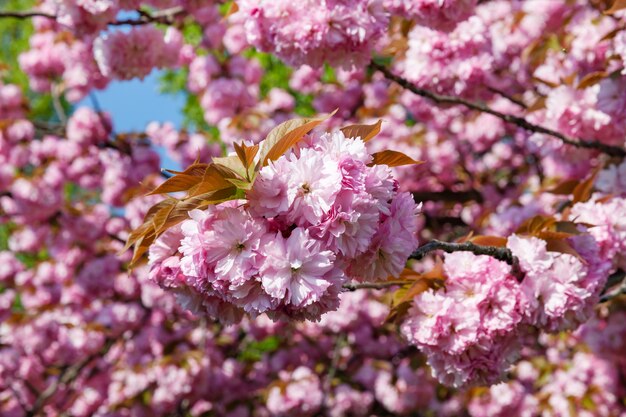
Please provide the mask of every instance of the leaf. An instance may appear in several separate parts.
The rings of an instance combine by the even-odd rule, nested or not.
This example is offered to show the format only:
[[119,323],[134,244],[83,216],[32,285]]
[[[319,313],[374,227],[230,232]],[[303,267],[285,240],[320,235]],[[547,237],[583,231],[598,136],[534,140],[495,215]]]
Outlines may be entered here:
[[311,119],[294,119],[281,123],[269,132],[268,136],[264,139],[260,145],[260,156],[258,168],[267,165],[268,162],[276,160],[286,152],[314,128],[335,114],[337,109],[330,114]]
[[591,86],[601,81],[609,75],[606,71],[599,71],[593,72],[588,74],[580,80],[578,84],[577,89],[583,89]]
[[242,161],[235,155],[224,157],[215,157],[212,159],[213,163],[220,166],[228,169],[234,173],[242,178],[246,178],[247,170]]
[[534,236],[546,241],[551,239],[560,240],[569,238],[574,236],[573,234],[565,232],[557,231],[551,231],[547,230],[549,231],[543,231],[537,232]]
[[154,233],[158,236],[163,231],[167,228],[168,221],[172,212],[175,208],[179,201],[172,199],[169,204],[160,209],[151,219],[151,223],[153,228]]
[[556,224],[556,220],[550,217],[538,215],[526,220],[520,225],[516,231],[516,233],[521,234],[530,234],[532,235],[540,231],[545,230],[552,226],[552,225]]
[[578,180],[566,180],[557,185],[551,189],[549,189],[546,191],[553,194],[562,195],[571,195],[574,190],[580,181]]
[[196,176],[203,176],[204,173],[209,164],[205,163],[199,163],[195,162],[184,170],[185,171],[177,171],[166,169],[165,170],[166,172],[174,174],[184,174]]
[[382,124],[382,120],[380,120],[374,124],[370,125],[361,125],[363,124],[350,125],[340,129],[344,134],[346,138],[353,138],[360,137],[363,142],[366,142],[370,140],[374,137],[380,132]]
[[130,233],[124,248],[120,252],[120,254],[127,250],[152,228],[151,220],[158,211],[167,206],[171,204],[170,201],[171,200],[177,201],[174,199],[168,199],[160,202],[154,205],[149,209],[144,217],[143,224],[136,229]]
[[194,209],[204,207],[239,198],[241,196],[236,187],[232,186],[230,188],[222,189],[209,192],[183,200],[178,202],[177,206],[171,215],[174,215],[182,213],[186,215],[186,213]]
[[546,247],[547,251],[556,252],[560,253],[567,254],[574,256],[584,264],[587,264],[587,261],[571,246],[567,240],[559,239],[546,239]]
[[237,187],[238,189],[247,191],[251,189],[253,185],[253,183],[249,181],[232,178],[229,178],[225,180],[227,181],[231,184]]
[[578,228],[579,224],[569,221],[559,221],[555,223],[555,228],[557,232],[562,232],[567,233],[573,236],[575,235],[579,235],[583,233]]
[[625,29],[626,29],[626,27],[622,26],[618,26],[618,27],[609,32],[601,38],[599,42],[612,39],[619,33]]
[[144,220],[144,223],[130,234],[123,252],[131,246],[135,246],[130,266],[136,266],[149,247],[162,233],[189,217],[188,212],[194,209],[235,199],[242,197],[243,193],[235,187],[229,184],[228,188],[219,189],[208,192],[182,200],[171,198],[158,203],[150,209]]
[[390,167],[394,167],[406,165],[416,165],[424,163],[424,161],[417,161],[402,153],[397,151],[389,150],[378,152],[372,154],[373,160],[368,166],[377,165],[386,165]]
[[197,184],[202,181],[202,177],[185,174],[178,174],[168,179],[156,188],[146,195],[164,194],[174,192],[184,191],[188,190]]
[[254,159],[259,150],[259,145],[249,146],[242,142],[241,144],[234,143],[234,147],[237,154],[244,167],[247,169],[251,166]]
[[609,9],[604,12],[606,14],[612,14],[626,8],[626,0],[615,0],[614,2]]
[[541,96],[537,98],[533,104],[528,107],[527,112],[532,112],[543,109],[546,107],[546,97]]
[[467,235],[465,235],[461,237],[456,241],[459,243],[464,243],[470,240],[474,235],[474,231],[472,230],[470,230]]
[[507,239],[503,237],[493,236],[480,235],[469,239],[472,243],[479,245],[498,247],[506,247]]
[[133,256],[130,262],[130,266],[133,267],[139,264],[139,261],[142,257],[148,250],[150,246],[154,241],[156,237],[155,233],[151,232],[145,235],[144,235],[135,243],[134,247]]
[[233,1],[230,6],[228,10],[224,16],[223,15],[223,19],[226,19],[233,14],[237,13],[239,10],[238,4],[234,1]]
[[580,202],[585,202],[589,200],[591,196],[596,177],[599,172],[601,167],[598,167],[592,175],[587,179],[576,186],[572,193],[573,195],[573,204]]
[[445,279],[445,275],[442,262],[439,260],[432,270],[424,274],[420,274],[406,267],[398,278],[407,280],[407,284],[394,292],[392,296],[391,307],[390,312],[386,320],[388,322],[397,322],[406,315],[413,301],[414,297],[431,288],[440,288]]
[[202,180],[197,185],[190,189],[187,197],[192,197],[214,191],[231,187],[232,185],[225,176],[229,177],[236,174],[229,172],[224,172],[224,169],[215,164],[211,164],[206,168]]

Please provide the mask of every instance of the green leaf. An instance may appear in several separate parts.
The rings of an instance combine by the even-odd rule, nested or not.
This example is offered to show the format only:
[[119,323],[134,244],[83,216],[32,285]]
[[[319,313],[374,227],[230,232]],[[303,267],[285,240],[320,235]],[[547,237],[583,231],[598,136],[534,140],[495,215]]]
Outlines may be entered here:
[[253,341],[246,345],[239,355],[239,360],[249,362],[256,362],[262,359],[263,354],[274,352],[280,347],[280,341],[279,337],[274,335],[266,338],[259,341]]

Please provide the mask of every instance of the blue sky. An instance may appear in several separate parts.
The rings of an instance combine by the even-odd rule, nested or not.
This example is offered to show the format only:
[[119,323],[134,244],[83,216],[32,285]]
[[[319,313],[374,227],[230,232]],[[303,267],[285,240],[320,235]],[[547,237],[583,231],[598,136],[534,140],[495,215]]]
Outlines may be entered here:
[[[128,81],[115,81],[110,83],[107,89],[100,91],[96,90],[92,92],[96,97],[102,110],[109,112],[113,118],[115,130],[119,132],[138,131],[143,131],[148,123],[152,121],[169,121],[180,127],[183,118],[181,112],[185,100],[183,95],[163,95],[158,92],[158,79],[159,75],[158,71],[154,71],[143,80],[135,79]],[[93,107],[91,101],[88,97],[78,104]]]
[[[93,92],[102,110],[108,112],[112,116],[115,132],[142,132],[150,121],[164,122],[168,121],[180,128],[183,119],[181,111],[184,105],[185,99],[184,95],[159,94],[158,85],[159,72],[154,71],[143,80],[135,79],[128,81],[112,81],[104,91],[94,90]],[[167,157],[162,149],[157,149],[162,161],[162,167],[172,169],[179,168],[177,164]],[[77,105],[81,106],[94,107],[89,95]]]

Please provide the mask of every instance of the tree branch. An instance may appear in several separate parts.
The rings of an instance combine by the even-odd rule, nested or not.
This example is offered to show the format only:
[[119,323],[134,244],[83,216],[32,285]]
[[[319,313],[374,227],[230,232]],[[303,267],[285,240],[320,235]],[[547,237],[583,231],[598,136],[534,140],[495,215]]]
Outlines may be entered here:
[[[168,9],[160,10],[151,14],[143,11],[136,11],[140,14],[139,18],[133,19],[125,19],[109,22],[109,25],[114,26],[121,26],[126,25],[137,26],[151,23],[170,24],[174,23],[174,18],[184,12],[184,8],[180,6],[176,6]],[[0,18],[28,19],[34,17],[43,17],[56,20],[58,16],[51,14],[33,10],[29,11],[0,11]]]
[[0,18],[28,19],[34,17],[44,17],[52,19],[56,19],[56,16],[51,14],[37,11],[0,11]]
[[426,98],[438,104],[445,104],[460,105],[470,109],[485,113],[490,114],[504,121],[515,125],[530,132],[545,134],[559,139],[566,144],[582,148],[597,150],[611,156],[626,157],[626,149],[621,147],[608,145],[595,141],[583,140],[579,140],[542,126],[531,123],[522,117],[506,114],[493,109],[484,104],[470,101],[459,97],[442,95],[418,87],[407,80],[392,73],[389,68],[374,61],[371,61],[370,66],[372,69],[380,71],[387,79],[392,81],[404,88],[418,95]]
[[528,106],[522,101],[510,95],[509,95],[503,91],[494,87],[487,87],[488,90],[496,94],[497,94],[506,99],[512,103],[515,104],[524,109],[528,109]]
[[108,339],[101,350],[80,361],[73,365],[66,368],[62,371],[60,376],[51,383],[36,399],[31,409],[25,414],[29,417],[38,415],[38,414],[49,399],[54,396],[61,385],[65,385],[76,379],[87,365],[97,358],[105,356],[116,341],[115,339]]
[[183,7],[179,6],[171,8],[157,11],[151,14],[143,11],[137,11],[141,16],[137,19],[131,19],[117,20],[108,24],[112,26],[118,26],[127,25],[136,26],[151,23],[157,23],[169,25],[174,23],[174,18],[184,12]]
[[454,243],[445,242],[437,240],[433,240],[415,250],[409,257],[409,259],[421,260],[429,253],[436,250],[442,250],[447,253],[450,253],[462,251],[471,252],[477,255],[486,255],[507,263],[512,266],[512,274],[517,278],[520,283],[523,279],[524,275],[519,266],[519,260],[513,254],[510,249],[503,247],[488,246],[478,245],[472,242]]
[[356,283],[352,282],[343,284],[344,291],[355,291],[361,289],[383,289],[395,286],[405,285],[412,282],[408,281],[382,281],[380,282],[368,282]]
[[416,202],[425,201],[446,201],[463,202],[474,201],[481,203],[484,201],[481,193],[476,190],[472,189],[470,190],[454,191],[450,190],[436,191],[429,191],[413,192],[412,194]]
[[[599,302],[604,303],[609,301],[621,295],[626,294],[626,271],[619,270],[610,276],[609,276],[602,295],[601,296]],[[614,287],[611,291],[608,290]]]

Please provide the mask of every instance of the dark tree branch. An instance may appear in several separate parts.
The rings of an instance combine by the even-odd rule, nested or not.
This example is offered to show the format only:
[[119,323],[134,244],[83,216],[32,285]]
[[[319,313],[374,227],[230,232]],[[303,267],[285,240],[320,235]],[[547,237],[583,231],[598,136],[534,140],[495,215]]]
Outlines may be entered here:
[[[127,25],[136,26],[154,23],[167,24],[165,25],[173,24],[176,17],[184,12],[183,8],[179,6],[157,11],[151,14],[143,11],[138,11],[139,15],[139,18],[133,19],[123,19],[110,22],[109,25],[114,26],[120,26]],[[0,18],[4,18],[27,19],[35,17],[43,17],[56,20],[58,16],[51,14],[34,10],[30,11],[0,11]]]
[[603,293],[600,298],[600,303],[604,303],[609,301],[621,295],[626,294],[626,271],[619,270],[611,275],[610,275],[605,286]]
[[383,281],[379,282],[373,282],[353,283],[349,283],[343,284],[344,291],[355,291],[361,289],[383,289],[395,286],[405,285],[411,281]]
[[494,93],[499,95],[504,98],[513,103],[524,109],[527,109],[528,107],[524,102],[520,100],[515,98],[501,90],[493,87],[487,87],[488,90]]
[[137,26],[152,23],[157,23],[169,25],[174,23],[176,17],[184,12],[183,8],[179,6],[157,11],[151,14],[144,11],[137,11],[140,15],[138,19],[129,19],[119,20],[109,23],[111,26],[119,26],[126,25]]
[[56,19],[56,16],[51,14],[35,11],[0,11],[0,18],[28,19],[34,17],[44,17],[52,19]]
[[371,60],[370,67],[381,72],[387,79],[392,81],[404,88],[418,95],[426,98],[438,104],[443,104],[460,105],[470,109],[485,113],[490,114],[504,121],[515,125],[530,132],[545,134],[560,139],[563,143],[577,147],[596,150],[612,156],[621,157],[626,157],[626,149],[621,147],[608,145],[595,141],[583,140],[579,140],[542,126],[531,123],[522,117],[506,114],[493,109],[481,103],[474,102],[458,97],[453,96],[441,95],[425,89],[419,88],[407,80],[392,73],[389,68]]
[[62,371],[60,376],[51,383],[36,399],[31,409],[25,414],[29,417],[37,416],[48,400],[55,395],[60,386],[65,385],[75,380],[80,374],[86,366],[96,359],[105,356],[116,341],[113,339],[109,339],[100,351],[82,360],[71,366],[67,367]]
[[421,260],[429,253],[436,250],[442,250],[447,253],[463,251],[471,252],[477,255],[486,255],[507,263],[512,266],[512,274],[521,282],[524,275],[519,266],[519,260],[513,254],[510,249],[503,247],[488,246],[478,245],[472,242],[454,243],[445,242],[437,240],[433,240],[428,243],[418,248],[410,255],[409,259]]
[[458,191],[446,190],[435,192],[428,191],[414,192],[412,194],[416,202],[425,201],[447,201],[462,202],[475,201],[479,203],[483,202],[482,194],[476,190],[472,189],[470,190]]

